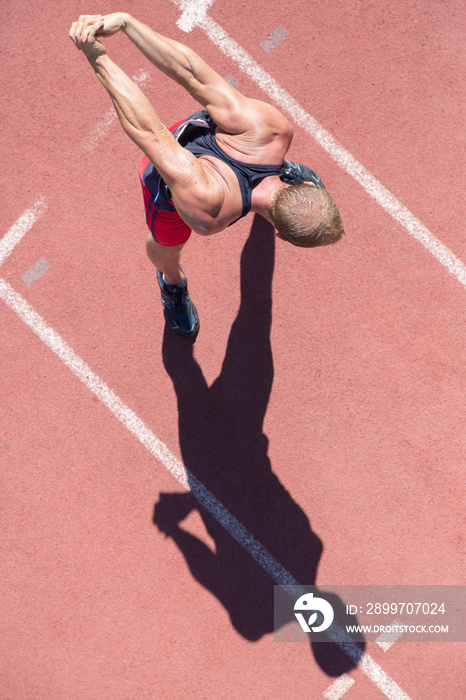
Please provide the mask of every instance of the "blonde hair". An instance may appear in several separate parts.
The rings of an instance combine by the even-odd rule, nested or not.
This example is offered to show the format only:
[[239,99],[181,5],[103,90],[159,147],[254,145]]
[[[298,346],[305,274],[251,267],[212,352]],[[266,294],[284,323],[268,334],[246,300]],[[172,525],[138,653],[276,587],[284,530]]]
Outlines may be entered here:
[[282,237],[298,247],[315,247],[333,244],[339,240],[344,233],[344,226],[341,214],[333,198],[325,189],[302,183],[298,185],[291,185],[276,192],[272,202],[272,217],[275,227]]

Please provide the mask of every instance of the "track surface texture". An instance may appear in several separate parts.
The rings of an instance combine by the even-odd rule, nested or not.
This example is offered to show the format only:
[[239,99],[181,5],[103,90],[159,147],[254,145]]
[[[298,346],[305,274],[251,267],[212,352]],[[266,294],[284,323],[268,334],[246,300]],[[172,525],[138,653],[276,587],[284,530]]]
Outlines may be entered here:
[[[11,700],[233,700],[346,698],[350,700],[455,700],[466,697],[464,643],[396,643],[387,651],[369,642],[359,668],[329,645],[279,644],[273,638],[273,587],[285,571],[300,584],[464,584],[464,320],[466,247],[464,233],[464,6],[460,1],[302,2],[198,2],[190,5],[213,20],[191,28],[176,25],[185,9],[170,0],[95,7],[67,0],[29,5],[14,0],[3,8],[1,98],[2,207],[0,217],[1,499],[0,697]],[[246,95],[273,101],[264,85],[224,51],[232,39],[283,88],[289,109],[297,102],[379,183],[380,189],[364,186],[288,112],[296,133],[289,156],[316,169],[344,212],[346,236],[336,247],[303,251],[275,238],[269,224],[251,215],[223,233],[209,238],[192,235],[182,261],[202,323],[195,346],[165,331],[155,275],[144,253],[145,221],[137,173],[140,155],[114,118],[109,98],[68,36],[69,25],[82,13],[125,9],[162,33],[189,44]],[[152,67],[123,36],[106,40],[109,55],[130,75],[137,77],[165,124],[172,124],[197,109],[191,98]],[[394,214],[386,191],[433,236],[420,242]],[[214,41],[212,21],[226,34]]]

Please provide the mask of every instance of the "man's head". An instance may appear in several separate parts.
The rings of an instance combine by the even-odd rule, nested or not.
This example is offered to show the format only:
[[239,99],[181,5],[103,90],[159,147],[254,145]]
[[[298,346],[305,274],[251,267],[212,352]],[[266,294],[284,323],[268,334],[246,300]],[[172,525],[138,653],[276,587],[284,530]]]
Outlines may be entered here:
[[297,185],[291,185],[277,190],[272,199],[272,217],[274,225],[282,238],[297,246],[304,247],[314,247],[332,244],[338,241],[344,233],[344,227],[342,217],[336,203],[328,192],[324,189],[304,183]]

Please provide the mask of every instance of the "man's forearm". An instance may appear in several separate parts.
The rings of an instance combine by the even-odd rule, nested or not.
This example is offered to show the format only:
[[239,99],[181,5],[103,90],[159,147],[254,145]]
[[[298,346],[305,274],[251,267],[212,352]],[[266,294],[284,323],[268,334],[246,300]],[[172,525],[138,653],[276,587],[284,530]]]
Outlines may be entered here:
[[89,59],[92,66],[98,78],[109,94],[113,102],[123,129],[134,142],[140,147],[144,139],[166,129],[148,100],[140,89],[106,54],[93,60]]
[[135,45],[156,67],[191,93],[195,91],[198,84],[208,79],[208,73],[212,70],[192,49],[181,43],[159,34],[143,23],[128,14],[125,18],[124,32]]

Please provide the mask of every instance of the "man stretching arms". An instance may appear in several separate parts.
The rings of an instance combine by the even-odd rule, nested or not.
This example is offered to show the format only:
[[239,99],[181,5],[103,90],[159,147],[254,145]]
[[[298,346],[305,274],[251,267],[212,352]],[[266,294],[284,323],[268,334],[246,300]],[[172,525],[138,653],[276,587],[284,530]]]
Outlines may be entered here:
[[[309,168],[283,160],[292,140],[292,127],[286,118],[270,104],[243,96],[211,68],[189,47],[157,33],[128,14],[120,12],[107,15],[82,15],[71,27],[70,36],[77,48],[83,51],[99,79],[111,97],[123,129],[145,154],[140,170],[149,232],[146,244],[148,256],[156,267],[166,321],[177,334],[195,337],[200,327],[197,312],[189,297],[186,278],[180,267],[180,251],[193,230],[201,235],[210,235],[221,231],[251,211],[260,214],[275,226],[281,238],[301,247],[313,247],[334,243],[344,234],[343,222],[337,206],[318,176]],[[121,30],[156,67],[188,91],[204,109],[167,130],[142,91],[109,57],[104,46],[97,38],[110,36]]]

